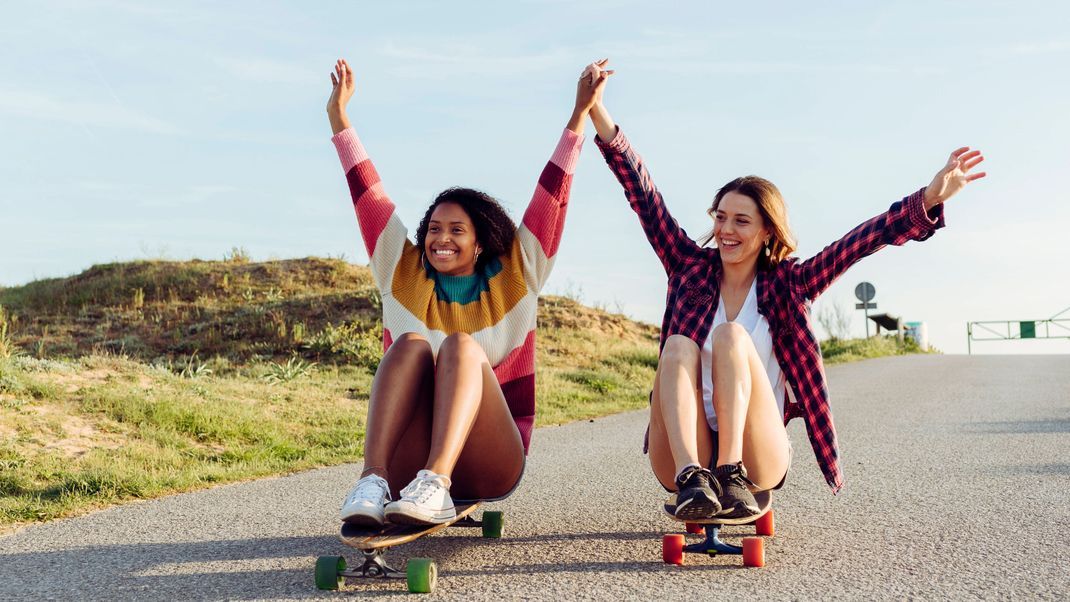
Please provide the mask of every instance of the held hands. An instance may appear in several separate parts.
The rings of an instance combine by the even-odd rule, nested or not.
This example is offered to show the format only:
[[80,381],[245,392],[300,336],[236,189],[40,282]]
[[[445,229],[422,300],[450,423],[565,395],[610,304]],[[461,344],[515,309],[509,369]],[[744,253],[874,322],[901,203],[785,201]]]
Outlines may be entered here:
[[330,76],[333,89],[327,103],[327,111],[332,127],[333,133],[336,134],[349,127],[349,123],[345,109],[355,90],[355,83],[353,73],[347,62],[343,59],[338,59],[334,71]]
[[984,158],[979,150],[971,150],[967,147],[962,147],[952,152],[946,164],[936,175],[925,191],[924,205],[926,210],[943,203],[961,190],[969,183],[986,176],[986,172],[982,172],[970,174],[968,172],[982,162]]
[[587,66],[581,74],[577,85],[576,102],[572,116],[566,127],[577,134],[582,135],[586,118],[601,99],[602,92],[609,77],[613,72],[601,69],[598,65],[606,65],[607,59],[597,61]]
[[588,65],[583,71],[577,84],[576,111],[585,113],[590,111],[595,105],[601,102],[603,92],[607,81],[614,71],[604,69],[609,59],[603,59]]

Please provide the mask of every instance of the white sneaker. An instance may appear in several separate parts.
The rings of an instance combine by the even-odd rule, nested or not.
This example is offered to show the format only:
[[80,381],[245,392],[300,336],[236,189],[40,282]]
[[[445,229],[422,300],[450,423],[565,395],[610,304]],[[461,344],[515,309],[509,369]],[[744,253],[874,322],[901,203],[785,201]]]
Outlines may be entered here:
[[360,526],[381,527],[384,522],[384,506],[390,499],[389,486],[386,480],[376,474],[371,474],[360,479],[346,497],[340,511],[340,517],[343,522]]
[[435,524],[447,522],[456,517],[456,511],[444,477],[428,470],[421,470],[413,481],[401,490],[399,500],[387,504],[385,510],[386,519],[392,523],[401,524]]

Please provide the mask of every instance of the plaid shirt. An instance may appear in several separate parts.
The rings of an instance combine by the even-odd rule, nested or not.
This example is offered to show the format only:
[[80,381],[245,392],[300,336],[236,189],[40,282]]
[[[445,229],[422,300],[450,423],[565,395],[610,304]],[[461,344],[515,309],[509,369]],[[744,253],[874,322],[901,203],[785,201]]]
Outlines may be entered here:
[[[863,223],[807,261],[790,256],[771,269],[757,272],[758,311],[769,323],[774,352],[795,399],[787,402],[785,421],[802,416],[819,465],[829,486],[837,493],[844,483],[819,344],[810,320],[810,303],[854,263],[888,245],[901,245],[911,240],[926,240],[944,224],[942,204],[926,213],[923,206],[924,188],[891,205],[888,211]],[[595,139],[613,173],[623,186],[630,205],[638,215],[646,235],[668,274],[666,308],[661,331],[661,345],[670,335],[681,334],[701,347],[709,334],[719,299],[721,264],[718,249],[698,246],[669,213],[640,156],[634,151],[624,134],[619,131],[610,143]]]

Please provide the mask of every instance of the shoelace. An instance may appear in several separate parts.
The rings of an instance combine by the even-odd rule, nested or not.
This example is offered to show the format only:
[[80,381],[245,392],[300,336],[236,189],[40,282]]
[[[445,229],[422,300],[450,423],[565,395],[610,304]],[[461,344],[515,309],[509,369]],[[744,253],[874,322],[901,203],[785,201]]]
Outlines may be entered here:
[[[344,503],[348,504],[359,498],[366,498],[373,499],[383,497],[383,487],[381,482],[377,480],[369,480],[364,482],[358,483],[357,487],[351,492]],[[385,497],[389,500],[389,492]]]
[[437,488],[441,488],[441,486],[434,477],[429,478],[425,477],[418,477],[415,481],[401,491],[402,497],[414,499],[417,503],[422,504],[426,502],[435,492]]
[[681,485],[685,483],[697,474],[706,484],[714,493],[719,495],[721,487],[712,473],[707,469],[696,467],[682,474],[678,485]]
[[757,485],[747,477],[746,469],[740,461],[733,468],[733,470],[726,475],[728,480],[734,481],[741,486],[748,485],[752,487],[757,487]]

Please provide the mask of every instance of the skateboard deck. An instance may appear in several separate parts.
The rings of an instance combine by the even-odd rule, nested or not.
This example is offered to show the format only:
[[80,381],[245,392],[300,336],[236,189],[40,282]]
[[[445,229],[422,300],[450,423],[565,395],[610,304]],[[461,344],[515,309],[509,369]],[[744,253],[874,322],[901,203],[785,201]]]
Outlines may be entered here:
[[482,505],[480,501],[473,504],[456,507],[456,517],[448,522],[430,525],[396,525],[388,524],[381,528],[370,528],[347,524],[343,524],[340,535],[342,542],[349,546],[363,550],[383,549],[410,542],[421,537],[443,530],[457,522],[463,520]]
[[740,525],[755,522],[770,509],[772,502],[772,491],[762,491],[755,494],[755,499],[759,507],[759,512],[757,515],[740,518],[720,518],[716,517],[702,520],[688,520],[680,519],[675,516],[676,500],[677,493],[672,493],[663,506],[663,510],[667,516],[675,521],[696,524]]

